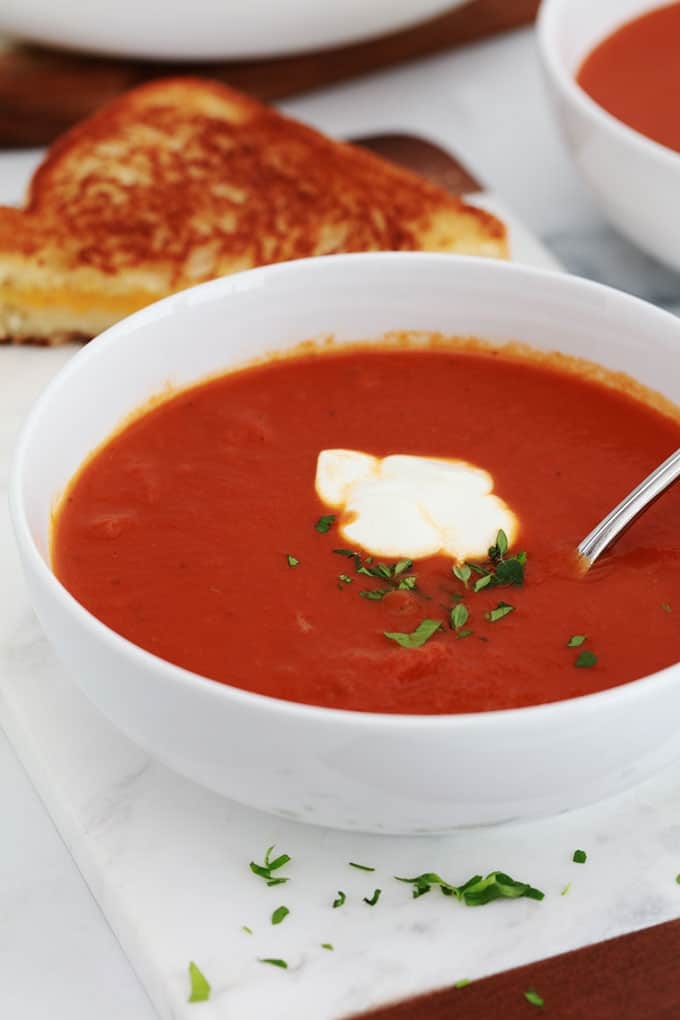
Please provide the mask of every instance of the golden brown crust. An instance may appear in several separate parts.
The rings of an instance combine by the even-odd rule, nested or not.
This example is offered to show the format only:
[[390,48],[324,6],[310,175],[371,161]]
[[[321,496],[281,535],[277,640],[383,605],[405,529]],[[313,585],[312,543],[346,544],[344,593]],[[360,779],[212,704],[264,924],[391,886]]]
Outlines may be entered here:
[[[219,84],[189,77],[154,81],[120,97],[58,140],[33,178],[25,210],[0,208],[0,335],[12,335],[2,304],[23,312],[36,289],[53,287],[61,295],[112,292],[122,301],[111,321],[128,311],[124,298],[130,292],[149,300],[209,278],[266,263],[339,251],[404,250],[458,251],[503,257],[507,246],[504,226],[490,214],[469,206],[417,176],[356,147],[334,141],[256,101]],[[70,317],[62,313],[57,331],[87,334],[107,316],[84,319],[75,306]]]

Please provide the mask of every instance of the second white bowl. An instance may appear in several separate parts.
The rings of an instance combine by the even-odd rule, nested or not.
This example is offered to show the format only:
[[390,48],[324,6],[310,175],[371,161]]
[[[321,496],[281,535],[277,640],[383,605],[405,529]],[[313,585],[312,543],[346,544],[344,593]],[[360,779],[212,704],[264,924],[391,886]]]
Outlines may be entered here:
[[675,269],[680,269],[680,154],[652,141],[615,118],[590,98],[574,79],[583,60],[597,44],[627,21],[659,6],[658,2],[640,0],[543,0],[538,19],[538,36],[540,53],[564,135],[578,166],[612,223],[627,237],[644,250]]

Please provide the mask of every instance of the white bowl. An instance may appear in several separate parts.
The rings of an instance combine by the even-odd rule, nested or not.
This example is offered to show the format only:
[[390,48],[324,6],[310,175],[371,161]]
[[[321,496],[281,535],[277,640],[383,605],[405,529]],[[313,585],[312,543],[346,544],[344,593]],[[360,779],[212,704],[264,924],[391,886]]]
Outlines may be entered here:
[[651,140],[621,122],[598,105],[576,82],[575,76],[583,60],[595,46],[625,22],[659,6],[658,0],[543,0],[538,19],[539,49],[565,137],[577,164],[613,224],[627,237],[644,250],[680,271],[680,154]]
[[465,2],[461,0],[244,0],[74,0],[2,0],[0,7],[0,32],[38,43],[103,54],[157,60],[206,60],[261,58],[308,51],[347,44],[405,28]]
[[108,436],[124,416],[170,380],[181,386],[270,350],[283,349],[303,339],[333,332],[338,341],[377,338],[396,328],[481,336],[496,341],[520,338],[539,348],[562,350],[625,372],[680,403],[680,374],[675,370],[680,346],[680,320],[628,295],[575,278],[482,259],[432,254],[382,253],[334,256],[275,265],[212,281],[157,303],[114,326],[75,357],[42,394],[23,429],[11,472],[11,513],[32,600],[44,628],[77,684],[112,723],[170,767],[233,799],[264,810],[338,828],[409,833],[444,830],[562,811],[604,797],[641,779],[680,753],[680,665],[606,692],[536,707],[455,716],[398,716],[325,709],[277,700],[207,680],[143,651],[100,623],[61,586],[48,565],[48,531],[54,500],[91,449]]

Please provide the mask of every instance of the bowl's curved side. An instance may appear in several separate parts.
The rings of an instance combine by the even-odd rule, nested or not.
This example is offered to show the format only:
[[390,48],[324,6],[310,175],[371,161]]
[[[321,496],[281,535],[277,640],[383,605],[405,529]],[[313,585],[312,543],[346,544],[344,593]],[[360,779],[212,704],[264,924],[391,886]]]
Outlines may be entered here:
[[134,0],[118,0],[117,4],[62,0],[58,8],[44,0],[3,0],[0,16],[0,31],[33,42],[117,57],[182,61],[269,58],[350,44],[412,26],[464,2],[459,0],[346,0],[341,4],[318,3],[313,0],[252,0],[194,0],[190,5],[182,0],[138,3]]
[[97,621],[62,588],[48,566],[49,515],[54,498],[90,449],[108,435],[119,419],[170,379],[179,385],[277,347],[283,348],[334,325],[338,342],[377,337],[394,328],[480,335],[498,341],[520,338],[544,349],[561,349],[628,372],[680,404],[680,378],[667,370],[680,345],[680,321],[633,298],[575,278],[481,260],[423,254],[378,254],[331,257],[269,267],[206,284],[168,299],[118,324],[78,355],[51,384],[30,415],[17,447],[10,483],[12,517],[32,599],[47,634],[83,691],[116,726],[172,768],[238,801],[319,824],[377,832],[423,832],[555,812],[602,797],[640,779],[679,752],[680,666],[604,693],[550,705],[512,711],[437,717],[376,715],[327,710],[278,701],[201,679],[136,647]]
[[619,0],[603,0],[597,5],[581,0],[543,0],[538,19],[538,43],[545,75],[563,134],[576,164],[610,220],[625,236],[651,255],[680,270],[680,203],[676,200],[680,186],[680,155],[644,136],[622,123],[593,101],[574,79],[581,61],[600,40],[628,19],[656,6],[648,0],[630,0],[622,7]]

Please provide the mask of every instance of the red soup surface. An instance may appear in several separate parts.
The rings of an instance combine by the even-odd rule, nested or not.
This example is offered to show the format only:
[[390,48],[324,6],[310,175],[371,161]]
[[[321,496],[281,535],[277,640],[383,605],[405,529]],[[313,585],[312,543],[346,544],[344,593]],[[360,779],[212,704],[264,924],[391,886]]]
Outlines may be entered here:
[[597,46],[584,61],[577,75],[577,81],[594,100],[615,117],[636,130],[668,148],[680,151],[680,3],[676,2],[654,10],[626,23]]
[[[95,452],[72,481],[56,516],[53,537],[53,569],[68,590],[99,619],[138,645],[178,665],[223,683],[291,701],[363,711],[428,714],[481,711],[539,704],[610,688],[675,663],[680,656],[680,488],[666,494],[585,577],[579,573],[573,549],[607,510],[680,444],[680,418],[667,405],[663,412],[628,392],[556,360],[462,346],[433,346],[418,349],[354,347],[275,360],[197,384],[140,415]],[[519,532],[501,567],[482,556],[467,582],[454,574],[452,560],[438,554],[395,569],[355,547],[356,556],[343,554],[342,513],[333,519],[314,491],[318,452],[339,449],[465,459],[492,473],[495,491],[519,518]],[[424,620],[442,624],[418,647],[405,647],[386,634],[411,635]],[[475,591],[486,570],[494,580]]]

